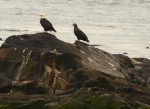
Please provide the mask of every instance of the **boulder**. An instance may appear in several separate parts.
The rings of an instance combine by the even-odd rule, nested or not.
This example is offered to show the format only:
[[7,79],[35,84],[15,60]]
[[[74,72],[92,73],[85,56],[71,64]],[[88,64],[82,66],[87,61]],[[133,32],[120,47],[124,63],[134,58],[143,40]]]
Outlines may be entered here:
[[60,53],[70,53],[75,55],[81,57],[83,67],[85,67],[89,69],[93,69],[101,71],[106,73],[117,77],[124,78],[124,77],[120,71],[119,73],[120,65],[118,61],[114,56],[107,52],[102,50],[100,50],[89,45],[78,41],[75,42],[75,44],[72,44],[64,42],[58,39],[54,35],[46,33],[35,33],[37,34],[33,34],[27,35],[28,34],[23,35],[19,35],[17,37],[16,35],[8,37],[1,47],[1,50],[8,48],[12,48],[12,49],[16,48],[18,49],[22,48],[23,49],[27,48],[30,50],[35,50],[35,51],[39,50],[41,54],[41,52],[47,52],[55,50]]
[[[1,45],[0,50],[0,93],[7,93],[14,90],[14,88],[17,93],[16,89],[27,94],[39,94],[44,93],[51,95],[57,95],[61,96],[60,98],[63,102],[67,102],[62,100],[67,96],[63,96],[64,94],[68,96],[67,97],[82,88],[86,90],[87,89],[92,89],[90,91],[97,93],[104,94],[105,91],[113,96],[112,92],[123,98],[123,99],[128,98],[136,99],[136,101],[141,102],[148,104],[150,88],[149,86],[150,76],[149,74],[150,70],[150,60],[141,58],[134,58],[132,59],[124,55],[118,54],[111,54],[105,51],[96,48],[92,45],[77,41],[73,44],[65,42],[60,40],[55,36],[51,34],[43,32],[43,33],[30,34],[18,35],[14,35],[7,38],[5,42]],[[69,97],[70,100],[73,97]]]
[[[95,70],[117,78],[125,79],[124,75],[123,74],[120,70],[121,68],[120,63],[116,57],[109,53],[105,51],[97,49],[92,46],[82,42],[78,41],[77,41],[73,44],[67,43],[60,40],[55,36],[51,34],[47,33],[35,33],[37,34],[32,34],[16,35],[8,37],[5,42],[1,45],[0,52],[0,63],[1,75],[10,80],[7,84],[7,85],[11,83],[11,81],[24,81],[22,80],[28,81],[32,80],[37,81],[41,81],[44,77],[45,64],[47,63],[50,68],[52,68],[51,63],[46,62],[48,61],[53,62],[50,60],[54,60],[56,65],[55,66],[58,71],[62,72],[66,75],[69,70],[76,70],[79,68],[83,68],[91,70]],[[55,60],[50,58],[51,51],[57,51],[57,53],[62,53],[62,57],[58,56]],[[1,87],[6,86],[1,84],[0,88]],[[68,81],[69,79],[65,77]],[[68,74],[72,76],[74,75]]]

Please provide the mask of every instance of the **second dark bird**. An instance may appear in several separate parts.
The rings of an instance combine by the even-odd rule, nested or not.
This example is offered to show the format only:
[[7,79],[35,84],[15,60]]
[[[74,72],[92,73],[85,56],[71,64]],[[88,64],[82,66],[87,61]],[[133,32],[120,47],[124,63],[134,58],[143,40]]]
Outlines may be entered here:
[[85,33],[78,28],[77,24],[73,24],[74,28],[74,33],[79,41],[80,40],[81,40],[89,42],[88,38]]
[[41,18],[40,21],[40,23],[44,29],[44,31],[52,31],[56,32],[56,31],[50,21],[49,21],[45,18]]

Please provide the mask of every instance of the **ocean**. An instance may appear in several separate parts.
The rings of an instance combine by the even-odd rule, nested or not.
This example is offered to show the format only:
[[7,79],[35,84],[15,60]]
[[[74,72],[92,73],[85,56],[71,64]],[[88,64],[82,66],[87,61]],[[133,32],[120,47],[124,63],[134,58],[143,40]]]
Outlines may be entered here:
[[[65,42],[74,43],[77,39],[73,32],[73,28],[72,24],[74,23],[78,24],[78,26],[88,37],[90,41],[90,44],[97,44],[102,46],[97,46],[98,48],[114,54],[122,54],[127,53],[126,55],[132,58],[139,57],[146,58],[150,58],[150,49],[146,49],[146,47],[150,47],[150,0],[0,0],[0,37],[4,40],[8,37],[12,35],[27,34],[33,34],[39,32],[43,32],[43,28],[41,26],[39,22],[40,18],[39,14],[44,14],[47,19],[52,23],[57,32],[52,34],[56,35],[58,39],[65,41]],[[0,41],[0,45],[1,44],[5,41]]]

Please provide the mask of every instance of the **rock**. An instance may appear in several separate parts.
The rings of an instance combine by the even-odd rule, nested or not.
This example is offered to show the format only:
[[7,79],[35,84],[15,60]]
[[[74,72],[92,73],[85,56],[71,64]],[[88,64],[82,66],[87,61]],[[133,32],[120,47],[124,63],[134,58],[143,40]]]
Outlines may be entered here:
[[97,70],[103,72],[107,73],[106,74],[121,78],[124,78],[124,74],[123,76],[122,73],[118,70],[120,69],[120,65],[117,58],[109,53],[105,51],[101,50],[98,49],[87,45],[87,44],[77,41],[76,43],[75,41],[75,45],[81,49],[79,49],[80,53],[80,54],[82,58],[82,65],[89,69],[92,69]]
[[134,74],[136,78],[140,80],[145,80],[142,82],[148,85],[150,85],[150,72],[149,74],[150,70],[150,60],[145,58],[133,58],[132,60],[135,67],[136,65],[135,69],[133,69]]
[[123,54],[127,55],[129,53],[125,52]]
[[131,68],[135,67],[134,66],[131,59],[127,56],[120,54],[115,54],[114,56],[119,60],[121,67]]
[[[74,70],[82,67],[85,68],[92,70],[98,70],[98,71],[106,73],[106,74],[121,78],[124,78],[124,75],[119,71],[120,67],[120,65],[117,59],[112,55],[111,54],[93,47],[89,46],[84,43],[77,41],[74,46],[74,44],[70,44],[62,41],[56,38],[56,36],[46,33],[35,33],[37,34],[32,34],[26,35],[28,34],[22,35],[16,35],[8,37],[4,43],[2,45],[0,49],[0,58],[1,66],[0,64],[1,75],[3,75],[13,81],[13,80],[17,79],[22,80],[33,80],[38,81],[42,79],[42,77],[44,70],[44,58],[50,55],[49,51],[57,50],[58,53],[62,53],[63,54],[61,58],[58,58],[58,62],[56,62],[57,71],[62,70],[62,72],[66,72],[67,70],[72,69]],[[19,69],[22,65],[23,61],[23,57],[28,55],[29,53],[30,51],[32,55],[28,57],[30,58],[26,66],[31,66],[27,68],[29,69],[24,69],[21,74]],[[80,49],[76,48],[79,47]],[[50,57],[49,59],[46,60],[50,60]]]
[[[39,109],[43,109],[44,105],[48,103],[47,99],[48,100],[47,98],[46,100],[46,96],[44,99],[44,96],[40,95],[42,96],[35,96],[37,97],[26,95],[19,95],[15,94],[17,95],[8,95],[10,96],[3,95],[7,101],[4,103],[1,102],[0,107],[2,109],[13,109],[11,108],[18,109],[33,109],[31,108]],[[29,99],[30,97],[30,101]]]
[[[149,105],[148,101],[150,98],[149,94],[150,90],[149,86],[150,76],[149,74],[150,70],[150,60],[142,58],[135,58],[131,59],[125,55],[119,54],[114,55],[107,52],[94,47],[83,42],[77,41],[73,44],[67,43],[62,41],[58,39],[54,35],[47,33],[38,33],[34,34],[16,35],[8,37],[2,45],[0,49],[0,93],[7,93],[14,89],[20,90],[26,94],[49,94],[49,96],[56,98],[51,102],[64,103],[68,102],[76,104],[76,99],[78,96],[77,92],[81,93],[81,95],[91,93],[94,95],[88,95],[90,99],[91,104],[95,105],[95,98],[98,99],[99,103],[102,103],[102,95],[108,94],[112,97],[120,97],[123,99],[118,103],[122,105],[121,101],[127,98],[134,104],[134,101],[144,102],[147,105]],[[108,103],[113,100],[108,98],[104,98]],[[7,99],[17,93],[16,92],[9,95]],[[82,104],[86,105],[82,100],[78,100]],[[126,102],[128,108],[132,106]],[[26,97],[26,103],[30,98]],[[75,102],[73,102],[69,99],[75,99]],[[115,102],[111,102],[113,107]],[[115,105],[117,108],[121,105]],[[17,84],[13,84],[15,80]],[[96,93],[97,98],[94,97]],[[86,97],[82,98],[86,100]],[[87,90],[90,88],[92,90]],[[80,107],[83,108],[83,105]]]
[[105,109],[132,109],[132,104],[128,103],[129,102],[123,99],[113,95],[114,94],[102,94],[101,96],[99,95],[94,95],[94,93],[89,92],[89,93],[87,92],[81,95],[79,94],[77,98],[68,102],[69,103],[60,104],[52,107],[52,109],[73,109],[71,108],[80,109],[93,109],[91,108],[98,109],[102,109],[100,108]]
[[[116,58],[112,55],[111,54],[93,47],[91,46],[89,46],[84,43],[82,43],[78,41],[75,44],[75,45],[67,43],[64,42],[59,40],[53,35],[46,33],[38,33],[36,34],[29,35],[25,34],[25,35],[12,36],[6,39],[6,41],[2,44],[1,49],[4,48],[16,48],[16,47],[20,48],[39,49],[42,51],[40,52],[48,52],[55,49],[59,52],[61,53],[65,53],[69,52],[69,53],[73,54],[82,58],[82,65],[90,69],[94,69],[99,70],[108,74],[119,77],[124,78],[124,76],[117,70],[121,67],[120,66],[118,63]],[[82,49],[77,49],[76,46],[81,48]]]
[[51,34],[45,33],[37,33],[35,34],[31,34],[17,35],[11,36],[7,38],[5,42],[1,45],[1,48],[24,48],[22,49],[27,48],[31,49],[29,50],[33,49],[36,49],[47,52],[51,51],[55,49],[59,52],[64,53],[68,51],[72,52],[72,53],[77,55],[78,53],[79,55],[79,52],[73,44],[66,43],[56,38],[57,37]]

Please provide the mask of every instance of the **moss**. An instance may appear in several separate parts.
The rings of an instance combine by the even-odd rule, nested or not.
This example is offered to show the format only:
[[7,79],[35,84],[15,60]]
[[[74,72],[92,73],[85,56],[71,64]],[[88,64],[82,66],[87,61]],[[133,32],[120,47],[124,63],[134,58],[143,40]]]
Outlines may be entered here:
[[47,102],[43,100],[38,100],[34,101],[31,101],[30,103],[30,101],[26,103],[22,102],[10,102],[6,104],[0,105],[0,109],[42,109],[43,107]]
[[8,69],[11,65],[15,64],[13,62],[5,60],[0,60],[0,70],[2,71]]
[[138,107],[138,109],[150,109],[150,105],[146,104],[142,102],[136,101],[135,105],[136,103],[136,107]]
[[22,92],[26,93],[27,94],[42,94],[46,93],[47,87],[41,84],[38,84],[34,83],[32,84],[28,84],[22,87]]
[[98,77],[97,79],[101,84],[102,87],[109,90],[114,90],[113,86],[112,85],[110,80],[104,77]]
[[2,105],[0,105],[0,109],[21,109],[24,104],[25,103],[17,102],[9,102],[9,103]]
[[126,103],[122,103],[120,99],[120,101],[115,98],[108,96],[109,97],[98,96],[88,95],[84,95],[82,96],[81,96],[71,102],[66,104],[62,104],[57,106],[52,107],[52,109],[132,109],[132,107]]
[[78,69],[75,73],[74,75],[74,79],[77,81],[84,81],[88,79],[89,78],[86,74],[86,70],[84,69]]
[[63,67],[66,71],[68,69],[72,69],[76,70],[76,69],[81,67],[82,66],[81,62],[81,58],[73,54],[69,53],[64,53],[66,54],[63,54],[61,58]]
[[20,108],[21,109],[42,109],[43,107],[46,103],[46,101],[42,100],[35,100],[37,101],[33,101],[28,104],[25,105]]
[[113,86],[112,86],[110,81],[104,77],[98,77],[95,79],[91,79],[86,81],[84,85],[86,87],[95,87],[104,88],[108,90],[114,90]]
[[48,104],[45,104],[43,107],[43,109],[52,109],[52,106]]
[[35,93],[42,94],[46,93],[47,87],[43,85],[44,86],[40,85],[37,85],[35,88]]

